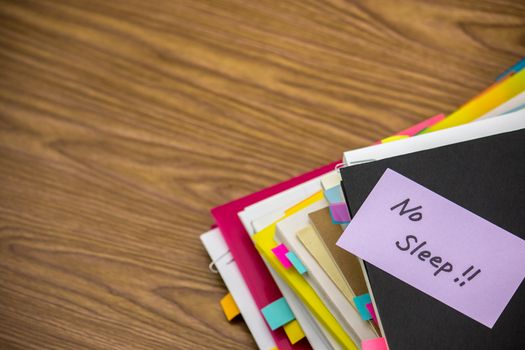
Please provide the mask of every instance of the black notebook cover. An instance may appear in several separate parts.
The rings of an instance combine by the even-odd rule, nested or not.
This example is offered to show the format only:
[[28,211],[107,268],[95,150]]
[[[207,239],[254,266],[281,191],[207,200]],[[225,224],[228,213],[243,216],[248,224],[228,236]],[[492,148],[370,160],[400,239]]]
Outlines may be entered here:
[[[392,169],[523,239],[525,238],[525,129],[516,131],[358,165],[341,169],[343,188],[351,215],[355,214],[387,168]],[[521,285],[492,329],[483,325],[370,264],[365,263],[368,275],[390,350],[490,349],[525,349],[525,286]]]

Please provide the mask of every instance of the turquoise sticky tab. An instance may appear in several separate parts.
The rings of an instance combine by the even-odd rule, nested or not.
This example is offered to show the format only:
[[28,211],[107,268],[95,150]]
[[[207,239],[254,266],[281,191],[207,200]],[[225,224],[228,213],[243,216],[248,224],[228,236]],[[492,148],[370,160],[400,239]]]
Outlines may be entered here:
[[507,76],[512,73],[517,73],[523,69],[525,68],[525,58],[522,58],[522,59],[512,66],[505,71],[496,78],[496,81],[498,81],[506,77]]
[[371,299],[370,295],[367,293],[353,298],[353,300],[359,313],[363,320],[368,320],[372,319],[372,316],[368,310],[366,306],[367,304],[371,303]]
[[281,298],[264,307],[261,311],[272,331],[296,319],[284,297]]
[[343,202],[343,199],[341,193],[341,189],[340,185],[333,187],[323,192],[326,199],[330,204],[335,203]]
[[286,253],[286,256],[290,262],[291,262],[294,267],[300,274],[303,274],[308,271],[307,270],[300,260],[296,255],[294,252],[290,252]]

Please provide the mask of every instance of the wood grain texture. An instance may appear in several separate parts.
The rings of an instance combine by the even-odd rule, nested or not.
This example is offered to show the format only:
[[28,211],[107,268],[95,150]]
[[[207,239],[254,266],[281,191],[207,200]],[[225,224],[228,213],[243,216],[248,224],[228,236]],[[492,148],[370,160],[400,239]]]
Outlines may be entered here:
[[437,113],[451,111],[490,84],[498,74],[525,54],[525,3],[495,0],[465,1],[228,1],[56,0],[52,1],[0,0],[0,349],[243,349],[256,347],[242,321],[228,325],[217,303],[226,290],[218,277],[207,270],[208,258],[197,237],[212,224],[209,208],[339,158],[344,150],[362,146]]

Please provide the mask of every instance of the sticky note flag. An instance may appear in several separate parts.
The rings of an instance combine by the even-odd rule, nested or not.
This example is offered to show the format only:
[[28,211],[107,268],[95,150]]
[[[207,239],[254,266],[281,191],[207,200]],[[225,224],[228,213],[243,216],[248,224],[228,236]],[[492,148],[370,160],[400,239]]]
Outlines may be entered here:
[[294,320],[284,325],[284,330],[291,344],[295,344],[296,343],[300,340],[305,337],[305,335],[300,325],[297,321],[298,320]]
[[342,202],[343,203],[336,203],[330,204],[329,208],[332,219],[333,222],[337,224],[341,224],[350,222],[350,217],[346,203]]
[[499,76],[496,79],[496,81],[498,81],[511,74],[516,73],[520,71],[525,68],[525,58],[522,58],[522,59],[505,71]]
[[395,135],[388,137],[381,140],[381,143],[386,143],[396,141],[402,139],[408,138],[410,136],[404,135]]
[[273,252],[273,253],[285,268],[289,268],[293,265],[292,264],[285,255],[289,252],[287,248],[284,244],[281,244],[270,250]]
[[301,274],[303,274],[308,271],[307,270],[300,260],[296,255],[294,252],[289,252],[285,254],[287,258],[298,272]]
[[416,135],[425,129],[431,126],[444,119],[446,115],[442,114],[438,114],[415,125],[398,133],[398,135],[414,136]]
[[240,311],[237,306],[231,294],[227,293],[220,301],[220,303],[224,313],[228,321],[230,321],[238,315],[240,314]]
[[341,189],[340,185],[337,185],[337,186],[330,188],[322,193],[324,194],[324,195],[326,199],[329,203],[338,203],[343,202],[343,199],[341,193]]
[[362,350],[388,350],[388,347],[385,338],[382,337],[380,338],[371,339],[367,340],[363,340],[361,344]]
[[500,316],[525,277],[525,240],[501,228],[391,169],[387,169],[384,173],[338,241],[337,245],[397,278],[486,326],[492,328]]
[[367,293],[362,295],[354,297],[353,300],[357,309],[363,320],[368,320],[372,319],[372,316],[368,310],[366,306],[367,304],[371,303],[371,299],[370,295]]
[[394,141],[408,137],[414,136],[422,132],[426,129],[436,124],[445,118],[445,114],[438,114],[406,129],[399,132],[395,135],[376,142],[373,144],[379,144]]
[[284,297],[281,298],[264,307],[261,311],[272,331],[296,319]]
[[377,325],[377,320],[375,311],[372,303],[368,303],[367,305],[366,303],[366,308],[370,314],[372,318],[372,319]]

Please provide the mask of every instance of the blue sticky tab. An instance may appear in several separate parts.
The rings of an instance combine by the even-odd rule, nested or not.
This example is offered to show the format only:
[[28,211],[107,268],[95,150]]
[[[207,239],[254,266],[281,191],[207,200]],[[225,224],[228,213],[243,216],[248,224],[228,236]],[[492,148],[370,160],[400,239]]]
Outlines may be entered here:
[[261,309],[261,311],[272,331],[294,320],[295,317],[290,308],[283,296],[275,301]]
[[505,71],[496,78],[496,81],[498,81],[502,79],[508,75],[512,73],[517,73],[523,69],[525,68],[525,58],[523,58],[511,67]]
[[303,274],[308,271],[307,270],[300,260],[296,255],[294,252],[289,252],[285,254],[289,261],[291,262],[294,267],[300,274]]
[[333,187],[323,192],[326,199],[330,204],[335,203],[343,202],[343,199],[341,193],[341,189],[340,185]]
[[359,313],[363,320],[368,320],[372,319],[372,316],[368,310],[366,306],[368,304],[372,302],[371,299],[370,295],[367,293],[353,298],[353,300]]

